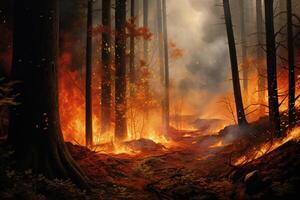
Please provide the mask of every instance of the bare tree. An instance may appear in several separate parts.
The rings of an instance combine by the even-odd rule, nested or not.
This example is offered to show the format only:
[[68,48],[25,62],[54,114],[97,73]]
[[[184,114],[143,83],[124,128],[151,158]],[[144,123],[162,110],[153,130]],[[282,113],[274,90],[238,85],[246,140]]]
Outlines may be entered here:
[[246,98],[248,95],[248,73],[247,54],[247,49],[246,30],[246,22],[245,18],[247,10],[247,8],[245,8],[244,1],[245,0],[239,0],[240,21],[240,27],[241,41],[242,57],[241,62],[242,60],[243,79],[243,88],[245,95],[246,93]]
[[[129,75],[130,79],[130,83],[133,85],[135,82],[136,77],[135,76],[136,72],[135,74],[135,40],[133,32],[130,36],[130,56],[129,71],[130,71]],[[135,24],[135,11],[136,13],[135,6],[135,0],[131,0],[131,8],[130,15],[131,19],[130,19],[132,24]],[[131,94],[133,91],[133,86],[131,86]]]
[[93,0],[88,0],[87,17],[87,21],[86,50],[86,146],[90,146],[93,145],[93,138],[92,117],[92,32],[91,34],[93,23]]
[[107,131],[110,125],[111,111],[111,95],[112,91],[111,68],[111,15],[111,0],[103,0],[102,3],[102,24],[104,28],[102,35],[101,57],[102,59],[102,71],[101,76],[102,74],[101,83],[101,132],[104,133]]
[[277,71],[276,48],[276,44],[274,28],[274,11],[273,4],[274,4],[273,0],[265,0],[265,12],[266,34],[267,56],[267,68],[268,84],[268,88],[269,110],[269,117],[274,127],[276,135],[280,135],[281,134],[280,125],[280,120],[279,107],[278,98],[277,75]]
[[293,25],[292,6],[292,2],[291,0],[287,0],[287,21],[288,41],[288,53],[289,73],[289,106],[288,110],[289,116],[289,124],[291,127],[295,125],[296,118],[295,101],[295,62],[294,43]]
[[242,96],[241,92],[239,75],[238,64],[237,59],[235,42],[232,23],[230,6],[229,1],[230,0],[223,0],[224,8],[225,20],[227,32],[229,48],[231,64],[231,68],[233,85],[235,101],[237,115],[238,121],[237,119],[239,126],[247,124],[247,122],[244,110]]
[[115,129],[115,136],[117,140],[124,140],[127,136],[126,103],[126,57],[126,34],[125,30],[126,22],[126,0],[116,0],[115,19],[116,32],[115,41],[115,65],[116,70],[115,75]]
[[163,30],[164,50],[164,62],[165,60],[164,73],[165,76],[164,81],[165,85],[164,103],[164,109],[163,113],[165,134],[166,136],[169,132],[170,120],[170,107],[169,98],[170,94],[169,87],[169,58],[168,39],[167,19],[166,6],[166,0],[162,0],[163,22]]
[[[256,53],[257,52],[256,58],[257,56],[257,62],[258,82],[258,103],[260,104],[264,104],[265,98],[265,76],[264,78],[265,70],[262,61],[263,61],[265,53],[262,47],[264,42],[263,35],[263,17],[262,4],[262,0],[256,0],[256,15],[257,35],[257,43],[258,41]],[[259,112],[260,110],[260,115],[264,115],[265,111],[265,107],[262,105],[260,105]]]

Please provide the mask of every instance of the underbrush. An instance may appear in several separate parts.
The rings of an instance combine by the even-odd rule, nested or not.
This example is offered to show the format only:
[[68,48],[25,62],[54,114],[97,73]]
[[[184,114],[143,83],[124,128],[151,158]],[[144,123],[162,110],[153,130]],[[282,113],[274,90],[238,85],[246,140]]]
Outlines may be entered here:
[[96,199],[91,197],[91,194],[87,194],[87,192],[79,189],[69,180],[61,180],[57,179],[51,180],[47,178],[40,174],[35,174],[30,170],[25,171],[21,172],[15,170],[11,167],[13,163],[13,149],[4,144],[0,144],[0,199],[3,200],[83,200]]

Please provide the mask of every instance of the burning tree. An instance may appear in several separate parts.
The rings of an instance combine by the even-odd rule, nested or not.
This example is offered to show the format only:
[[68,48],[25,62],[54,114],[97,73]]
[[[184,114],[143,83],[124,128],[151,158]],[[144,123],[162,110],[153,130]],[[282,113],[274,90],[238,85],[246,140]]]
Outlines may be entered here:
[[50,178],[69,178],[81,186],[87,186],[87,177],[82,173],[80,168],[76,165],[64,143],[60,125],[58,109],[57,70],[58,38],[58,0],[37,1],[30,0],[28,1],[19,1],[15,2],[15,13],[13,60],[12,78],[22,82],[14,87],[15,92],[20,94],[15,100],[21,104],[14,107],[11,112],[9,137],[9,141],[15,148],[15,154],[17,162],[17,167],[22,170],[32,169],[35,173],[41,173]]

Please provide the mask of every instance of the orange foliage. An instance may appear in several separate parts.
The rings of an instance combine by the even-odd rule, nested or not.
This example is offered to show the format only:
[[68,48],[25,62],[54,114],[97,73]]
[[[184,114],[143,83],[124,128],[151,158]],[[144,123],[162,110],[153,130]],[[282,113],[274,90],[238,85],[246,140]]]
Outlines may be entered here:
[[170,53],[171,58],[176,59],[182,58],[184,55],[184,50],[177,47],[176,43],[172,41],[170,43],[169,41]]

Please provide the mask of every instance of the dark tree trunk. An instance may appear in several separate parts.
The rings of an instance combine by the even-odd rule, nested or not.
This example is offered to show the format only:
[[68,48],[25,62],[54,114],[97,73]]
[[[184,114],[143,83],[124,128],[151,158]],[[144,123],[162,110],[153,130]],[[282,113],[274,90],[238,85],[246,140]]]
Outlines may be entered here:
[[292,12],[292,2],[291,0],[287,0],[287,20],[288,40],[288,53],[289,73],[289,109],[288,107],[289,113],[289,124],[292,128],[295,124],[296,119],[295,100],[295,58],[294,47],[293,22],[292,17],[293,19]]
[[[149,81],[150,80],[146,79],[145,86],[144,90],[146,99],[145,104],[145,119],[148,120],[149,116],[149,107],[148,102],[150,102],[149,97],[150,99],[150,90]],[[143,0],[143,24],[144,28],[148,28],[149,30],[149,0]],[[144,39],[144,60],[146,64],[146,66],[150,71],[149,66],[149,44],[148,40]],[[147,124],[145,124],[145,128],[147,131]],[[143,137],[143,132],[142,135],[141,137]]]
[[[149,28],[149,24],[148,20],[149,16],[149,1],[147,0],[143,0],[143,27],[148,28]],[[147,66],[149,61],[148,59],[149,55],[148,54],[149,48],[149,44],[147,40],[144,40],[144,58]]]
[[167,23],[166,4],[166,0],[162,0],[163,20],[163,37],[164,43],[163,41],[164,47],[164,53],[165,59],[164,57],[165,64],[164,69],[164,76],[165,74],[164,81],[165,86],[164,89],[164,113],[163,111],[164,123],[165,134],[166,136],[169,132],[170,120],[170,107],[169,98],[170,94],[169,87],[169,58],[168,39]]
[[[131,93],[133,93],[133,89],[136,78],[135,75],[135,42],[134,34],[132,33],[130,36],[130,59],[129,63],[130,67],[129,68],[130,74],[129,74],[131,86]],[[131,0],[131,12],[130,10],[131,23],[136,23],[135,18],[135,0]]]
[[158,35],[158,42],[159,60],[160,78],[161,84],[163,84],[164,80],[164,60],[163,53],[164,55],[163,46],[163,30],[162,13],[162,2],[161,0],[157,0],[157,23],[158,29],[157,27]]
[[115,88],[116,86],[115,93],[115,136],[118,141],[126,139],[127,135],[126,108],[126,62],[125,58],[126,48],[126,36],[125,32],[126,14],[126,0],[116,0],[116,8],[115,13],[116,23],[115,21],[116,29],[115,54],[115,63],[116,67],[115,82]]
[[[263,65],[263,59],[265,54],[262,46],[264,42],[263,35],[263,19],[262,4],[262,0],[256,0],[256,13],[257,33],[257,40],[258,44],[257,49],[257,62],[258,82],[258,103],[260,104],[264,104],[265,102],[265,89],[266,91],[265,84],[265,76],[264,78],[265,73],[265,69]],[[260,105],[259,110],[261,116],[265,114],[265,107],[262,105]]]
[[87,33],[86,40],[87,38],[86,45],[86,146],[90,146],[89,147],[93,145],[93,139],[92,118],[92,32],[91,34],[93,23],[93,13],[92,8],[93,10],[93,0],[88,0],[87,17]]
[[102,25],[104,26],[104,30],[105,30],[102,34],[102,48],[101,46],[102,53],[101,58],[102,56],[102,76],[101,81],[102,79],[101,86],[101,132],[103,133],[107,132],[110,127],[111,111],[111,95],[112,91],[111,68],[111,15],[111,0],[103,0],[102,3]]
[[275,131],[276,135],[278,135],[279,136],[281,132],[280,127],[280,116],[279,112],[278,95],[277,79],[277,75],[276,48],[275,40],[274,25],[274,21],[273,0],[265,0],[265,13],[266,33],[267,55],[267,68],[268,84],[268,88],[269,110],[269,116],[270,120],[274,126]]
[[87,179],[76,165],[64,143],[63,136],[61,131],[58,107],[57,66],[58,42],[58,0],[52,0],[38,1],[32,0],[25,1],[15,1],[15,18],[13,52],[13,62],[12,79],[22,81],[22,83],[15,87],[15,92],[20,94],[16,100],[20,104],[11,110],[9,141],[15,148],[17,167],[22,170],[32,169],[36,173],[41,173],[50,178],[69,178],[81,186],[86,186]]
[[232,77],[234,93],[235,102],[238,121],[239,126],[247,124],[247,122],[244,110],[241,92],[239,75],[238,64],[237,59],[235,42],[232,23],[231,16],[231,12],[230,7],[229,0],[223,0],[226,26],[228,38],[230,56],[231,64]]
[[239,0],[240,16],[240,27],[241,41],[242,57],[241,62],[242,60],[243,81],[243,89],[247,99],[248,93],[248,73],[247,54],[247,50],[246,31],[246,26],[245,28],[246,22],[245,18],[246,14],[245,15],[246,11],[244,4],[244,0]]

